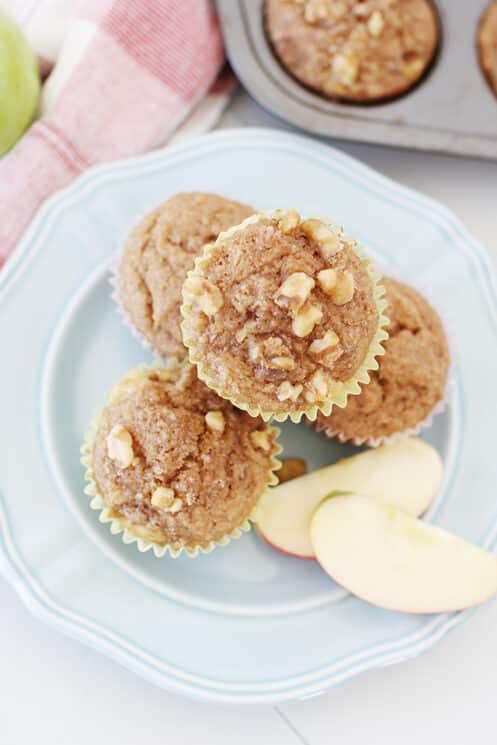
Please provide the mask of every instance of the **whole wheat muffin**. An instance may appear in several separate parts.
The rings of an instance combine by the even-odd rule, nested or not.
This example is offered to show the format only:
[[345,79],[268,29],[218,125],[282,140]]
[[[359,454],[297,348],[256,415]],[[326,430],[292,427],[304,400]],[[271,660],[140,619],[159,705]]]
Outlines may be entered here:
[[171,197],[140,221],[131,233],[126,243],[119,268],[118,291],[120,303],[131,324],[146,340],[155,353],[162,357],[174,356],[180,359],[187,355],[181,340],[180,321],[181,288],[188,270],[193,267],[194,260],[206,242],[214,240],[220,232],[240,222],[255,211],[250,207],[214,194],[194,193],[181,193]]
[[233,407],[200,382],[193,367],[186,363],[169,368],[158,367],[133,369],[112,390],[100,415],[94,432],[87,442],[87,476],[102,504],[107,510],[107,518],[118,520],[120,528],[156,547],[167,546],[173,555],[184,549],[190,552],[212,548],[213,542],[226,542],[248,528],[247,519],[268,484],[276,482],[271,470],[278,465],[273,457],[279,450],[275,440],[277,431]]
[[439,34],[437,16],[429,0],[266,0],[265,11],[267,33],[277,56],[285,68],[303,84],[330,98],[347,101],[372,102],[406,93],[422,77],[432,61],[437,48]]
[[343,440],[354,440],[358,443],[379,444],[386,438],[399,433],[408,434],[425,420],[445,397],[449,365],[449,352],[442,324],[438,315],[422,295],[412,288],[393,279],[383,278],[386,291],[389,339],[385,343],[385,354],[379,361],[379,369],[371,374],[371,382],[363,388],[361,394],[350,399],[344,409],[336,409],[327,417],[318,414],[314,427],[330,436],[338,436]]
[[478,46],[480,62],[483,71],[495,95],[497,95],[497,0],[494,0],[487,8],[480,24],[478,32]]
[[359,257],[355,241],[319,219],[302,220],[296,210],[278,211],[272,214],[261,213],[246,220],[239,226],[221,234],[215,243],[204,248],[183,288],[183,340],[189,350],[191,362],[197,364],[199,376],[218,393],[253,415],[298,421],[304,412],[313,417],[317,408],[330,411],[333,401],[344,406],[347,394],[361,391],[356,379],[368,380],[366,369],[375,365],[374,356],[383,352],[378,342],[384,337],[381,329],[382,289],[375,286],[378,276],[372,273],[367,262]]

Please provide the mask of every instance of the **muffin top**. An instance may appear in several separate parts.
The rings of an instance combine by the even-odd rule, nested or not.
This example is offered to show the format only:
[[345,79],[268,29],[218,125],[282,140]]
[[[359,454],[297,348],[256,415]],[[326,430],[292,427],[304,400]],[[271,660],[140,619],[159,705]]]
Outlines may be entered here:
[[180,193],[170,198],[141,220],[131,233],[126,243],[119,269],[119,295],[121,304],[134,326],[146,339],[151,347],[159,356],[184,358],[186,354],[181,338],[180,321],[181,288],[188,270],[193,267],[194,260],[206,242],[214,240],[220,232],[239,223],[254,211],[251,207],[213,194],[195,193]]
[[478,43],[480,62],[483,70],[493,91],[497,96],[497,0],[493,0],[487,8],[481,22],[478,33]]
[[262,422],[234,408],[199,381],[192,366],[185,364],[171,369],[159,367],[131,371],[113,389],[100,416],[93,447],[93,472],[98,492],[113,516],[124,520],[131,532],[156,543],[175,548],[200,546],[204,547],[230,533],[246,520],[271,479],[276,431]]
[[398,95],[409,89],[420,79],[434,57],[438,41],[438,22],[433,8],[429,0],[266,0],[265,8],[267,32],[276,53],[285,68],[303,84],[331,98],[361,102],[373,101]]
[[278,211],[271,215],[261,213],[248,219],[236,228],[220,235],[215,244],[206,247],[183,287],[183,339],[190,352],[190,360],[198,365],[199,375],[211,387],[236,405],[266,418],[272,413],[284,418],[289,415],[298,420],[301,413],[341,397],[367,357],[378,330],[380,321],[376,297],[379,291],[367,265],[356,253],[357,245],[340,230],[316,219],[302,220],[295,210]]
[[379,369],[371,374],[371,382],[363,387],[360,395],[351,397],[344,409],[335,408],[329,417],[318,415],[315,426],[318,431],[323,431],[330,436],[341,433],[344,439],[377,440],[415,427],[428,417],[437,403],[444,399],[449,367],[449,352],[442,324],[438,315],[422,295],[412,288],[393,279],[383,278],[386,291],[389,339],[385,343],[385,355],[379,359]]

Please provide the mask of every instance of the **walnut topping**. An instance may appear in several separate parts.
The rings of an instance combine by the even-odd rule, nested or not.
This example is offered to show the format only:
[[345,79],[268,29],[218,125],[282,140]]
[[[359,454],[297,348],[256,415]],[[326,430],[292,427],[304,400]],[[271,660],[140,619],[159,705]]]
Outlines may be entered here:
[[280,216],[278,212],[277,216],[279,217],[279,228],[284,234],[288,234],[292,232],[298,225],[300,221],[300,216],[298,212],[294,209],[289,209]]
[[307,473],[307,468],[306,461],[301,458],[291,457],[283,460],[281,469],[277,472],[278,482],[283,483],[285,482],[301,476]]
[[175,500],[175,494],[173,489],[164,487],[159,487],[154,490],[152,495],[151,502],[153,506],[163,509],[168,510],[172,505]]
[[168,512],[174,514],[178,512],[182,509],[183,505],[183,501],[181,499],[177,498],[173,500],[173,503],[165,510]]
[[199,306],[202,312],[209,316],[213,316],[219,311],[223,304],[223,299],[222,294],[217,287],[206,279],[194,275],[188,277],[184,285],[184,298],[189,302],[196,302]]
[[323,336],[319,338],[314,340],[311,344],[309,348],[310,353],[315,355],[319,355],[329,350],[336,348],[339,342],[339,338],[335,332],[329,329]]
[[272,441],[270,435],[270,431],[267,429],[253,431],[250,435],[250,438],[254,446],[261,449],[266,452],[270,452]]
[[328,386],[327,381],[325,375],[321,370],[317,370],[313,375],[310,380],[311,388],[315,391],[317,395],[319,400],[325,400],[328,392]]
[[327,224],[320,220],[315,218],[310,218],[302,223],[301,227],[305,235],[319,244],[320,251],[324,259],[328,260],[334,255],[342,249],[342,245],[338,236]]
[[346,270],[337,274],[337,279],[336,284],[332,291],[329,293],[333,302],[337,305],[343,305],[351,301],[354,295],[355,286],[353,274],[349,271]]
[[280,285],[276,299],[276,303],[281,306],[285,306],[289,304],[293,306],[298,310],[305,302],[311,293],[315,285],[315,280],[303,272],[297,272],[288,276],[286,280]]
[[319,287],[327,294],[331,294],[335,288],[337,283],[337,272],[333,269],[327,269],[319,272],[317,276]]
[[367,22],[367,27],[370,34],[374,37],[380,36],[383,30],[385,24],[383,15],[379,10],[375,10],[370,16]]
[[295,368],[296,364],[291,354],[291,351],[281,338],[276,336],[271,336],[259,342],[255,342],[252,338],[249,342],[249,358],[251,362],[260,364],[267,368],[274,369],[278,369],[291,370]]
[[282,369],[287,371],[291,371],[295,368],[296,364],[293,358],[287,357],[281,356],[283,357],[275,357],[271,359],[270,363],[270,367],[277,369]]
[[303,338],[309,335],[317,324],[323,319],[323,313],[320,307],[316,305],[309,305],[309,306],[302,308],[295,317],[292,323],[292,329],[296,336]]
[[319,362],[327,368],[332,368],[336,362],[343,353],[343,350],[339,344],[339,338],[336,333],[329,329],[322,337],[314,340],[309,347],[309,352],[318,358]]
[[225,428],[225,419],[222,411],[209,411],[205,416],[205,421],[208,428],[212,431],[222,434]]
[[285,381],[281,383],[277,390],[277,397],[279,401],[291,400],[291,401],[295,402],[298,398],[304,387],[300,384],[292,385],[289,381]]
[[121,468],[126,468],[130,466],[134,459],[134,455],[132,443],[132,438],[129,432],[121,425],[115,425],[109,433],[106,439],[108,456],[111,460],[115,460]]
[[305,7],[304,14],[305,21],[311,24],[315,23],[327,17],[328,13],[327,8],[325,3],[319,0],[308,0],[308,1]]
[[237,331],[235,335],[236,341],[241,344],[246,339],[248,335],[248,331],[246,327],[243,327]]
[[419,76],[424,68],[425,64],[421,58],[415,57],[413,59],[408,61],[404,66],[405,74],[410,78],[414,79]]
[[359,60],[354,54],[337,54],[333,56],[332,67],[332,71],[340,83],[346,87],[351,87],[357,80],[359,73]]

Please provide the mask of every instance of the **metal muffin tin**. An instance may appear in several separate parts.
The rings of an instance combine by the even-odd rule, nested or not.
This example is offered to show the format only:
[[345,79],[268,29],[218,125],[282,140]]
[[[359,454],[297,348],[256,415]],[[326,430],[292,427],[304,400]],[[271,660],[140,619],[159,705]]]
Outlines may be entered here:
[[263,22],[263,0],[216,0],[228,55],[233,68],[247,89],[259,103],[274,114],[304,130],[322,136],[478,157],[497,160],[497,102],[480,68],[476,42],[477,29],[488,0],[436,0],[434,4],[438,11],[441,25],[439,52],[427,76],[411,91],[391,102],[363,105],[332,102],[307,89],[294,80],[276,59],[265,33]]

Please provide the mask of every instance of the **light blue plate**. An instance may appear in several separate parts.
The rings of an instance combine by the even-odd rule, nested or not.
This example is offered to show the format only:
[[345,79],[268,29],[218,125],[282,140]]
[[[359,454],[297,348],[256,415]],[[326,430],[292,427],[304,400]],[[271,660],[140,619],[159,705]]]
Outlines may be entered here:
[[[359,238],[378,262],[421,287],[446,314],[455,360],[449,412],[439,416],[426,436],[440,450],[446,465],[446,482],[430,514],[432,520],[477,543],[493,546],[497,530],[497,458],[492,455],[495,427],[495,376],[497,369],[497,315],[495,279],[485,253],[447,209],[386,179],[335,150],[300,137],[264,130],[241,130],[211,134],[191,144],[91,170],[43,206],[19,249],[0,277],[1,399],[0,434],[0,567],[34,614],[113,658],[162,687],[204,700],[240,703],[269,703],[315,695],[362,671],[399,661],[424,651],[467,614],[414,616],[380,610],[344,593],[312,562],[289,558],[272,551],[253,533],[200,559],[158,559],[125,545],[97,520],[83,493],[83,471],[79,461],[79,446],[93,412],[115,380],[129,367],[150,359],[124,327],[109,297],[108,268],[110,259],[137,218],[172,193],[183,190],[210,190],[266,208],[297,206],[302,213],[329,216]],[[304,455],[312,468],[329,463],[351,450],[323,439],[304,426],[285,425],[283,439],[288,455]]]

